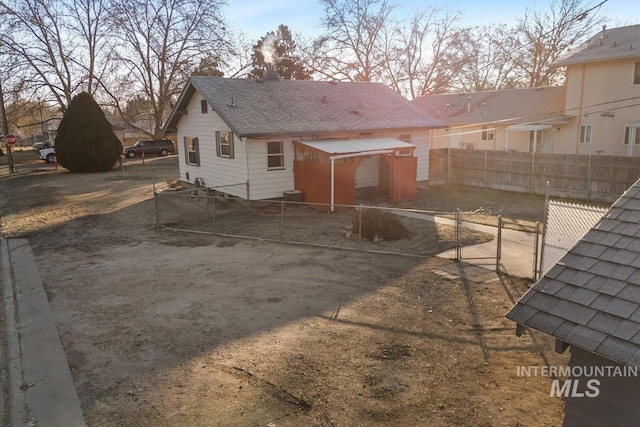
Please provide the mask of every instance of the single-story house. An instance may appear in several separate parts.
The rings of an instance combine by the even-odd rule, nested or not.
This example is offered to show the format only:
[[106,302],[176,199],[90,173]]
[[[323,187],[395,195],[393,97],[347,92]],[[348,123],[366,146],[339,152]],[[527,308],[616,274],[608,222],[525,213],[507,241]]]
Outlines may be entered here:
[[518,324],[516,331],[519,335],[528,327],[553,336],[556,341],[556,351],[561,353],[570,348],[570,383],[555,383],[555,394],[566,397],[564,427],[583,426],[640,426],[640,379],[637,372],[640,367],[640,179],[631,187],[561,260],[524,294],[506,316]]
[[434,95],[428,95],[417,99],[413,102],[420,108],[447,123],[449,129],[433,132],[432,148],[459,148],[489,150],[509,150],[550,153],[554,152],[554,145],[572,118],[564,114],[566,88],[562,86],[548,87]]
[[442,123],[381,83],[280,80],[271,68],[262,79],[236,79],[194,76],[190,77],[164,127],[164,133],[176,133],[181,152],[180,161],[180,179],[245,199],[257,200],[283,197],[285,192],[300,190],[306,202],[330,204],[355,204],[356,190],[373,190],[387,194],[395,201],[415,198],[416,182],[428,180],[430,137],[432,129],[445,127]]

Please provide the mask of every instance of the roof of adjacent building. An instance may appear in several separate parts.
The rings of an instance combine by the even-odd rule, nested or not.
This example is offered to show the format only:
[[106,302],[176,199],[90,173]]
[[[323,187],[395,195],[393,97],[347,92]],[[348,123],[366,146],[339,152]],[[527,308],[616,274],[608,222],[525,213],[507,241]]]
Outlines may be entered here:
[[629,26],[609,29],[604,29],[564,57],[553,64],[555,66],[563,66],[584,63],[623,59],[640,57],[640,25]]
[[359,82],[336,82],[292,80],[237,79],[191,76],[165,126],[165,132],[175,132],[181,114],[196,91],[202,96],[233,132],[239,136],[297,135],[330,132],[414,129],[427,129],[445,126],[441,121],[421,110],[400,95],[381,83]]
[[566,87],[562,86],[548,87],[460,93],[455,94],[427,95],[415,100],[414,104],[418,107],[451,125],[460,124],[483,123],[502,123],[506,125],[519,124],[546,123],[566,123],[570,118],[564,115]]
[[547,273],[528,291],[505,316],[522,325],[544,332],[564,342],[624,364],[640,367],[640,179],[614,204],[597,224]]
[[299,141],[298,143],[329,154],[334,155],[362,153],[390,150],[415,149],[416,146],[403,141],[391,138],[366,138],[354,140],[329,140]]

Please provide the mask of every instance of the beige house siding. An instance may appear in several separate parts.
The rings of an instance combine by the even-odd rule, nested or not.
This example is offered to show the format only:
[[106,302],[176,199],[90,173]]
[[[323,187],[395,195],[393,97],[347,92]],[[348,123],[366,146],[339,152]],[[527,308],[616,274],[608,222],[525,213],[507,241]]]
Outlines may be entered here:
[[[628,105],[637,104],[637,100],[620,101],[626,99],[640,97],[640,85],[633,85],[633,75],[634,63],[640,61],[640,56],[634,60],[623,60],[591,63],[568,66],[567,73],[567,93],[566,114],[577,116],[561,139],[562,143],[555,152],[582,154],[598,154],[624,156],[629,154],[629,146],[624,144],[625,125],[640,120],[640,107],[620,108]],[[579,143],[579,132],[582,125],[591,127],[591,143]],[[640,145],[631,153],[634,156],[640,156]]]

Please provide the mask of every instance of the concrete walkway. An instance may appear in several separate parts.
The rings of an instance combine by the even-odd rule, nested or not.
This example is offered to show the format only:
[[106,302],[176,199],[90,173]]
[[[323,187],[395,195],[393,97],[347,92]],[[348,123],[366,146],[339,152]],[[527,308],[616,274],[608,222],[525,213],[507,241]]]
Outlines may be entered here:
[[2,286],[7,348],[8,392],[8,407],[10,426],[15,427],[30,426],[75,427],[86,426],[75,387],[39,272],[28,240],[22,239],[3,240],[0,240],[0,281]]
[[[502,233],[501,261],[500,263],[502,271],[512,276],[533,279],[534,271],[534,257],[535,233],[531,233],[503,228]],[[496,227],[462,221],[463,228],[493,235],[494,239],[488,242],[476,245],[462,247],[462,261],[489,269],[496,270],[497,240],[498,229]],[[436,223],[455,227],[456,221],[452,219],[439,217],[415,212],[404,212],[394,211],[398,215],[430,221]],[[456,249],[451,249],[438,254],[437,257],[456,259]]]

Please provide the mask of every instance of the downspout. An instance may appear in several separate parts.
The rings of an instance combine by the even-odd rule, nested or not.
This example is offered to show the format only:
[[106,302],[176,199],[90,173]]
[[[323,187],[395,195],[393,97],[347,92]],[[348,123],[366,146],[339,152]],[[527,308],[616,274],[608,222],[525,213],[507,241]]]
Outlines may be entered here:
[[395,150],[379,150],[375,151],[371,151],[338,155],[334,155],[329,157],[330,161],[331,174],[330,205],[330,212],[335,212],[335,207],[334,209],[335,201],[335,160],[342,159],[358,157],[375,155],[388,154],[392,154]]
[[581,124],[583,115],[583,109],[584,91],[585,85],[586,67],[583,63],[582,68],[581,88],[580,95],[580,99],[579,112],[577,128],[576,143],[576,154],[579,154],[579,145]]

